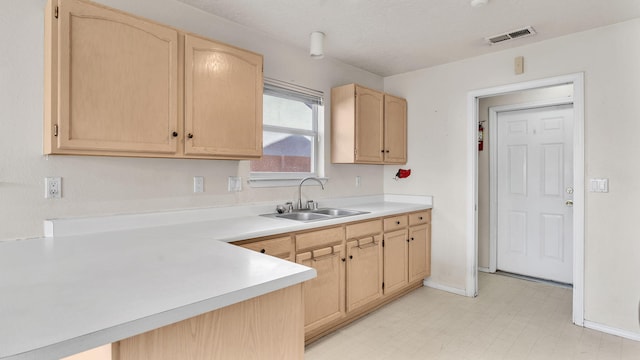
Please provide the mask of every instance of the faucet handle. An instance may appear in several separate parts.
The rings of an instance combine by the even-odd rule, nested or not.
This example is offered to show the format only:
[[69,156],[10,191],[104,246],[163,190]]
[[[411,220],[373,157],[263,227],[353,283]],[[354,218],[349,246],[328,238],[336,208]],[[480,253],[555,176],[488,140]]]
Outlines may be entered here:
[[314,209],[315,203],[313,200],[307,200],[306,206],[306,210],[307,209],[311,210]]
[[293,203],[289,201],[290,202],[286,202],[285,205],[287,209],[287,212],[293,212]]

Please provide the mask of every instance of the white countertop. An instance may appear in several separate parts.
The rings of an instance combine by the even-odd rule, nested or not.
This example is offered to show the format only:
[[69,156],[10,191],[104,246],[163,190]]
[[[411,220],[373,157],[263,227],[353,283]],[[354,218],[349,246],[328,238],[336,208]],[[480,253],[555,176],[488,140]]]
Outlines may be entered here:
[[[145,227],[135,229],[123,224],[138,216],[75,219],[54,220],[51,232],[56,236],[0,243],[0,359],[56,359],[135,335],[311,279],[317,275],[314,269],[231,245],[226,242],[320,227],[430,208],[430,204],[381,201],[345,206],[350,209],[371,212],[367,214],[310,223],[264,217],[253,214],[242,215],[234,211],[260,211],[264,209],[217,208],[212,220],[159,226],[148,219],[154,215],[143,213]],[[74,234],[74,229],[82,229],[84,223],[105,232]],[[122,229],[118,231],[104,231],[111,228]],[[158,216],[159,223],[166,223]]]

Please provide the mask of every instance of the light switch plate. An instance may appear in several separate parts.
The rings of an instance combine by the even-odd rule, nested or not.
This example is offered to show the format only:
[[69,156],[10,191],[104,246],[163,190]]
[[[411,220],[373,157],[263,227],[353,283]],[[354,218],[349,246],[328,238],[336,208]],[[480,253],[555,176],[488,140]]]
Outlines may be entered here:
[[516,75],[523,74],[524,72],[524,58],[523,56],[519,56],[514,59],[514,71]]
[[231,192],[238,192],[242,190],[242,178],[238,176],[229,176],[228,179],[228,191]]
[[595,179],[590,179],[590,187],[589,191],[592,192],[609,193],[608,178],[593,178]]

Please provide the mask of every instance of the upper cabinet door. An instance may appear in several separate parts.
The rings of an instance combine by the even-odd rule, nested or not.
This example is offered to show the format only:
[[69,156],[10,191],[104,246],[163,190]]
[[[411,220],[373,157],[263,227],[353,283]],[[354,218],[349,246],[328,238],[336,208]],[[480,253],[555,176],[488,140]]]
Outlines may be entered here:
[[384,110],[385,114],[385,138],[384,142],[385,146],[384,163],[401,164],[407,163],[407,100],[386,94],[385,95],[385,106]]
[[262,101],[263,87],[262,56],[251,52],[191,35],[185,35],[185,154],[192,155],[214,156],[224,158],[256,158],[262,156]]
[[50,136],[44,143],[50,147],[44,151],[51,153],[121,153],[125,154],[146,153],[175,154],[177,150],[178,108],[178,34],[175,30],[100,6],[74,0],[58,0],[58,18],[47,19],[51,31],[57,34],[48,38],[47,51],[53,53],[47,64],[47,76],[48,80],[46,105],[48,121],[45,134]]
[[355,162],[364,162],[381,163],[384,157],[383,140],[383,118],[384,94],[364,87],[356,86],[355,127],[355,135],[356,139],[355,144]]

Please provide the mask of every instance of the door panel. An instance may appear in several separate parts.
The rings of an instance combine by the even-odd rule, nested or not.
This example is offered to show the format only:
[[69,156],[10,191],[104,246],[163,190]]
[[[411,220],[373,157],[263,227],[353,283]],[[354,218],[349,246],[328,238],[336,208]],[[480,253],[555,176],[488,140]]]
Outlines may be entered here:
[[509,192],[511,196],[521,195],[522,196],[526,196],[527,192],[527,146],[519,145],[514,146],[508,146],[508,152],[509,166],[508,170]]
[[422,225],[414,226],[409,229],[409,261],[408,265],[409,269],[409,282],[423,279],[430,275],[430,224],[426,224]]
[[383,108],[384,103],[383,98],[383,93],[368,89],[356,86],[356,148],[356,161],[381,163],[383,160]]
[[178,95],[177,91],[178,65],[178,34],[175,30],[115,11],[79,1],[65,1],[60,3],[58,52],[59,56],[59,119],[60,133],[57,139],[57,149],[69,150],[100,151],[138,152],[170,154],[176,153],[178,141],[171,134],[178,130]]
[[384,294],[388,294],[396,290],[403,288],[408,282],[408,234],[406,229],[384,233],[384,267]]
[[306,266],[314,268],[317,272],[317,277],[304,283],[303,286],[305,310],[305,332],[308,332],[340,318],[345,315],[344,275],[345,263],[343,262],[344,254],[344,247],[342,245],[324,248],[296,255],[296,262]]
[[573,109],[571,105],[565,105],[499,113],[497,123],[497,138],[494,142],[498,153],[497,167],[498,171],[497,268],[505,271],[567,283],[572,283],[572,208],[565,204],[573,195],[565,190],[573,185],[572,150]]
[[405,164],[407,160],[406,149],[407,123],[407,103],[405,99],[400,98],[385,94],[384,99],[384,159],[385,163]]
[[211,155],[223,157],[238,158],[258,157],[262,155],[262,99],[263,93],[262,56],[203,38],[187,35],[185,39],[185,131],[187,135],[185,142],[185,154]]
[[347,242],[347,311],[352,311],[382,296],[382,257],[381,246],[382,234],[373,236]]

